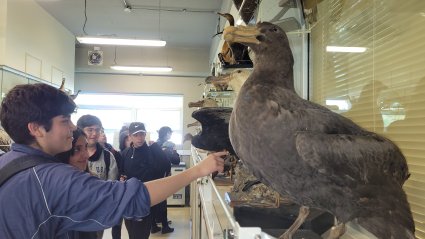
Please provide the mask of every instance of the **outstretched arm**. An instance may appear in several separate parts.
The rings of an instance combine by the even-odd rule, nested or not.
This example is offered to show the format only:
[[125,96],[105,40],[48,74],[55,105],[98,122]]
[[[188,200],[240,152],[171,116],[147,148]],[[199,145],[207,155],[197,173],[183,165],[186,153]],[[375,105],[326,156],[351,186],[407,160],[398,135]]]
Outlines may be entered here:
[[198,164],[197,165],[186,170],[179,174],[152,181],[146,182],[145,185],[150,193],[151,206],[155,205],[164,200],[171,195],[194,180],[200,177],[206,176],[213,172],[218,171],[222,172],[224,165],[224,159],[220,157],[227,154],[227,152],[218,152],[209,155]]

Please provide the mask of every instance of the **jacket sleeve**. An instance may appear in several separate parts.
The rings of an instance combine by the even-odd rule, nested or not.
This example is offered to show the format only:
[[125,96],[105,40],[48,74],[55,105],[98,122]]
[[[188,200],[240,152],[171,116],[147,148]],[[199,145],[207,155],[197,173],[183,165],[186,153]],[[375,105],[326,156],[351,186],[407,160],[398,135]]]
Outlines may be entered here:
[[135,219],[140,219],[149,214],[150,208],[150,197],[147,189],[142,182],[136,179],[130,179],[125,182],[113,181],[105,181],[89,175],[88,173],[77,171],[72,166],[63,164],[50,164],[42,167],[37,170],[37,176],[40,180],[40,187],[43,189],[44,199],[53,220],[60,220],[61,230],[68,231],[72,230],[79,231],[96,231],[105,229],[113,226],[119,223],[122,218]]
[[165,150],[164,148],[164,151],[167,157],[171,163],[171,164],[175,165],[179,165],[180,163],[180,157],[176,150],[166,148]]

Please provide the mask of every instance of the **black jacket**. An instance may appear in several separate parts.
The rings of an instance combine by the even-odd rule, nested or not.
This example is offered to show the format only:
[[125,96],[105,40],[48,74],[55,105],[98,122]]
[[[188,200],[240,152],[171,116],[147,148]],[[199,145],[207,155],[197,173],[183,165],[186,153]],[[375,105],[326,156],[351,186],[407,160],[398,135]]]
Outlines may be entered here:
[[155,172],[153,161],[153,156],[151,151],[149,147],[145,142],[141,147],[135,148],[132,146],[127,148],[121,152],[122,158],[122,166],[123,174],[127,176],[128,179],[133,177],[145,182],[149,181],[154,179],[154,170]]
[[156,142],[162,149],[168,159],[171,163],[171,164],[175,165],[179,165],[180,163],[180,156],[174,148],[169,148],[164,146],[164,142],[165,143],[169,141],[165,141],[162,139],[158,139]]
[[150,147],[151,150],[154,157],[154,162],[153,160],[155,170],[154,175],[154,179],[159,179],[164,177],[170,175],[171,171],[171,165],[170,161],[159,145],[157,143],[153,143]]
[[170,175],[171,169],[171,164],[167,157],[158,144],[155,143],[150,146],[147,146],[146,141],[141,147],[135,148],[132,146],[125,149],[122,153],[122,164],[123,174],[130,178],[134,177],[144,182],[165,177],[165,176]]

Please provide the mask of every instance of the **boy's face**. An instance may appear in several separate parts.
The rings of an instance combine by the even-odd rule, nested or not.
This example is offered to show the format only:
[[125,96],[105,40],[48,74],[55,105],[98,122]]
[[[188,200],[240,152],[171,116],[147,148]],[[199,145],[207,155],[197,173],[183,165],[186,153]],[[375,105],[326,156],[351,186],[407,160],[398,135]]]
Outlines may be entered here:
[[93,126],[84,127],[83,130],[87,136],[87,138],[88,146],[93,146],[98,142],[100,134],[102,130],[102,128],[98,125],[91,125]]
[[134,147],[136,148],[140,147],[144,144],[145,140],[146,134],[145,132],[140,132],[130,135],[130,137]]
[[56,154],[70,150],[72,148],[73,132],[76,128],[70,119],[70,116],[65,116],[61,115],[53,118],[52,121],[52,126],[49,132],[44,131],[43,137],[38,138],[39,142],[43,147],[43,151],[51,155],[56,155]]

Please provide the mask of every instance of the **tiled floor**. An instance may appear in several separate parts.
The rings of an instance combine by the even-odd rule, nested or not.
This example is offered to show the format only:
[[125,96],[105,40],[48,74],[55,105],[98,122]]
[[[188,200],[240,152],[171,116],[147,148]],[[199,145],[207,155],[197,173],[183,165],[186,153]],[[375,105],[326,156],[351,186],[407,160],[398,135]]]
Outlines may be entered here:
[[[151,235],[149,238],[166,239],[186,239],[190,238],[190,221],[189,223],[190,207],[168,207],[168,219],[172,221],[171,228],[172,226],[175,230],[174,232],[167,234],[161,234],[161,232],[156,233]],[[128,239],[128,234],[123,223],[121,234],[121,239]],[[111,230],[107,229],[104,233],[103,239],[112,239],[111,234]]]

